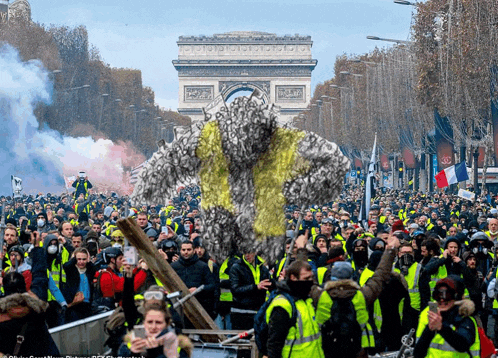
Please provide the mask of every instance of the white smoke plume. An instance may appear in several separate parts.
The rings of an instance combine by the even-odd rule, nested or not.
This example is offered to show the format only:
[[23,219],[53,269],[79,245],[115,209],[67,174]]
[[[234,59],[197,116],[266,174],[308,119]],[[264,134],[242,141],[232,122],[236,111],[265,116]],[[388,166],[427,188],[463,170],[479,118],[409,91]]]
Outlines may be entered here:
[[34,109],[39,102],[50,104],[53,87],[48,74],[39,60],[33,60],[22,63],[16,50],[8,45],[0,45],[0,155],[2,166],[0,170],[0,195],[11,195],[10,176],[14,175],[23,179],[24,193],[32,194],[40,192],[60,193],[65,192],[65,188],[63,175],[70,176],[77,175],[78,171],[86,171],[90,180],[98,192],[116,191],[121,194],[131,192],[122,165],[135,166],[146,160],[141,154],[137,154],[128,144],[122,143],[116,144],[107,139],[94,140],[90,137],[68,137],[48,128],[39,129],[39,124],[34,114]]

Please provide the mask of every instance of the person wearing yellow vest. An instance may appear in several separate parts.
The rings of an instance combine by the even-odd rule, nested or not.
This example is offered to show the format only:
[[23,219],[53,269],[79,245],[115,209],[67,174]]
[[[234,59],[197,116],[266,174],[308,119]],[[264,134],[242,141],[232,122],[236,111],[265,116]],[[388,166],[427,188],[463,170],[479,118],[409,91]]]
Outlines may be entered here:
[[229,257],[225,259],[220,267],[219,271],[220,291],[220,298],[217,307],[218,316],[215,321],[220,329],[232,330],[232,328],[230,311],[232,306],[233,296],[230,290],[230,280],[229,273],[232,266],[236,261],[241,259],[237,253],[232,253]]
[[488,226],[489,230],[485,232],[489,237],[491,241],[495,244],[498,243],[498,219],[494,218],[491,218],[488,223]]
[[85,199],[87,198],[89,194],[88,190],[92,188],[92,184],[88,181],[88,177],[84,176],[80,176],[74,183],[73,181],[72,187],[75,188],[74,199],[78,198],[80,194],[83,194]]
[[232,329],[247,330],[253,328],[254,322],[254,316],[265,301],[267,291],[271,288],[272,284],[269,271],[264,264],[263,260],[257,256],[255,250],[251,248],[245,248],[242,258],[233,265],[229,272],[231,292],[233,296],[233,302],[231,310]]
[[342,245],[339,241],[332,241],[331,246],[328,252],[327,257],[326,266],[318,267],[317,270],[317,280],[319,285],[321,286],[330,279],[330,273],[333,266],[335,262],[345,261],[346,255],[344,249]]
[[[48,299],[49,307],[47,311],[47,323],[50,328],[64,323],[65,311],[67,307],[67,303],[61,292],[64,288],[66,281],[66,274],[63,265],[70,260],[70,254],[73,250],[69,243],[65,242],[65,246],[60,242],[56,235],[48,234],[43,243],[43,247],[46,251],[46,256],[47,274],[49,281]],[[59,239],[64,240],[62,236]]]
[[417,340],[414,350],[414,358],[428,357],[430,358],[451,357],[460,357],[464,358],[471,357],[480,357],[480,340],[476,322],[472,316],[474,309],[473,303],[469,300],[462,300],[464,288],[464,284],[458,276],[453,275],[438,281],[434,290],[433,297],[437,303],[437,308],[436,312],[431,311],[428,306],[421,312],[418,327],[416,333]]
[[285,280],[277,283],[277,289],[284,291],[290,294],[294,300],[297,313],[296,322],[292,322],[292,306],[289,300],[283,295],[276,296],[268,307],[266,314],[266,320],[268,324],[268,332],[267,351],[263,353],[269,358],[298,358],[305,357],[324,358],[324,353],[322,347],[320,328],[315,319],[315,310],[313,306],[313,302],[309,295],[313,282],[313,273],[310,265],[306,261],[297,260],[290,265],[286,270],[285,275]]
[[428,280],[422,280],[423,268],[421,264],[416,262],[415,260],[413,247],[409,244],[403,244],[400,248],[398,256],[399,256],[394,271],[402,274],[407,281],[411,307],[419,313],[427,304],[430,294]]
[[424,269],[426,275],[431,276],[432,283],[436,277],[441,279],[451,274],[453,274],[461,277],[463,269],[465,268],[465,262],[463,262],[459,256],[461,244],[456,237],[448,237],[445,242],[443,254],[442,256],[433,258],[425,265]]
[[[361,329],[361,351],[357,352],[357,356],[365,356],[368,350],[375,347],[374,338],[372,328],[368,321],[368,314],[367,307],[373,304],[381,292],[384,284],[390,277],[391,268],[399,245],[399,241],[395,236],[391,235],[388,240],[387,248],[383,255],[379,264],[373,276],[361,287],[352,279],[353,273],[353,268],[349,262],[336,262],[332,268],[331,273],[331,281],[326,283],[323,290],[318,286],[313,286],[311,294],[313,300],[316,304],[316,319],[319,325],[323,325],[330,318],[330,314],[334,299],[350,299],[356,311],[356,318]],[[339,352],[334,352],[334,357],[345,357]]]

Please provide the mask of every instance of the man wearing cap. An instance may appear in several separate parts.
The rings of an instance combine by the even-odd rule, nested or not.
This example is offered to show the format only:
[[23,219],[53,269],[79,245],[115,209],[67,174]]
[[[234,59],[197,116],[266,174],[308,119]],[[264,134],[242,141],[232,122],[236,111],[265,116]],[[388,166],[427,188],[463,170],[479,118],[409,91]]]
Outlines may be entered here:
[[368,314],[367,307],[373,304],[382,291],[383,284],[389,280],[391,270],[399,243],[399,241],[395,236],[391,235],[388,240],[386,249],[374,274],[362,288],[356,282],[352,280],[353,272],[353,268],[349,262],[336,262],[331,270],[331,281],[326,282],[323,290],[318,286],[313,286],[311,296],[316,304],[316,319],[319,325],[323,325],[329,318],[334,299],[344,299],[349,298],[353,304],[356,312],[356,318],[362,331],[361,342],[361,352],[358,352],[358,356],[366,356],[366,351],[370,348],[374,348],[375,344],[372,329],[368,321]]
[[437,312],[433,312],[427,307],[421,312],[418,327],[416,333],[417,340],[414,350],[414,358],[431,357],[476,357],[480,357],[480,341],[476,323],[472,315],[474,311],[474,306],[470,300],[462,300],[464,289],[464,284],[458,276],[451,275],[437,282],[433,295],[434,300],[437,302]]

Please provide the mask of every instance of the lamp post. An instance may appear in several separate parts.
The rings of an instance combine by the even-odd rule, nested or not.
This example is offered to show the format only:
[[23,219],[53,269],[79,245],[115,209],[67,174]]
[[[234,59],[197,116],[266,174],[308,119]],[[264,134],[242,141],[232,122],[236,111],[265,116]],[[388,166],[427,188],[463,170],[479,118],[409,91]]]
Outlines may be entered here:
[[402,5],[416,6],[414,7],[418,6],[418,3],[416,3],[404,0],[394,0],[394,3]]
[[383,41],[392,42],[400,44],[410,45],[414,42],[410,41],[400,40],[395,39],[383,38],[376,36],[368,36],[365,38],[372,40],[379,41]]
[[110,95],[106,93],[102,93],[104,94],[101,94],[102,98],[101,107],[100,120],[99,118],[98,129],[101,130],[104,126],[105,122],[104,117],[104,113],[105,99]]

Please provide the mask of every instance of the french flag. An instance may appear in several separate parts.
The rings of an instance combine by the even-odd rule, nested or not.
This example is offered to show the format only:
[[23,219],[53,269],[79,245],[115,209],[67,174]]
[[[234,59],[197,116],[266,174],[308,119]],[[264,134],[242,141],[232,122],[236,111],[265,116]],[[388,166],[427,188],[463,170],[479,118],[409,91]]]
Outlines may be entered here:
[[455,184],[459,182],[469,180],[465,161],[457,164],[453,166],[447,168],[438,173],[435,177],[437,184],[438,188],[443,188],[448,186],[452,184]]

